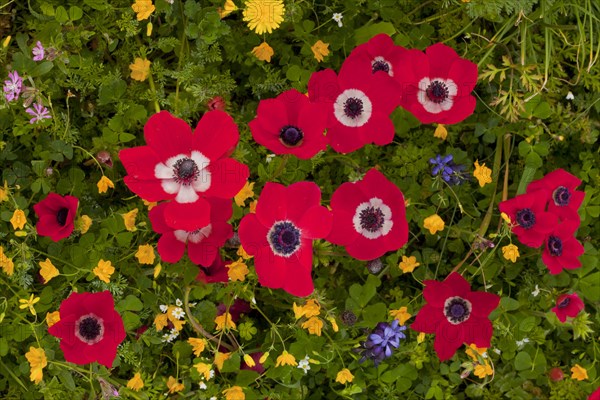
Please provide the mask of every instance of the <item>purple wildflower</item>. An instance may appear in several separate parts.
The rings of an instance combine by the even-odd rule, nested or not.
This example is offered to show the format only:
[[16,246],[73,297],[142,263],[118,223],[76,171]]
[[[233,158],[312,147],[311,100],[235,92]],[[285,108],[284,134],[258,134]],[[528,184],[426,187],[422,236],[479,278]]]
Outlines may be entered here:
[[22,79],[19,75],[17,71],[13,71],[8,74],[9,80],[5,80],[4,83],[3,89],[5,96],[6,100],[9,101],[18,100],[19,96],[21,92],[22,84]]
[[466,166],[462,165],[457,165],[453,160],[453,156],[451,154],[443,156],[438,155],[434,158],[429,159],[429,163],[433,165],[432,172],[432,176],[441,176],[444,181],[451,185],[458,185],[469,178],[468,174],[464,172]]
[[33,116],[33,118],[29,121],[31,125],[40,121],[45,118],[51,118],[48,109],[41,104],[39,103],[34,103],[33,106],[33,110],[31,107],[26,109],[27,113]]
[[392,356],[393,348],[398,348],[400,344],[400,339],[406,339],[405,335],[402,331],[406,330],[406,326],[399,326],[399,320],[394,320],[391,324],[383,322],[377,324],[376,328],[368,335],[367,340],[361,343],[361,348],[357,349],[362,352],[362,356],[358,363],[362,363],[368,359],[372,359],[376,367],[385,359]]
[[45,55],[45,50],[40,41],[37,41],[36,45],[33,49],[32,51],[33,55],[33,60],[36,61],[40,61],[44,59]]

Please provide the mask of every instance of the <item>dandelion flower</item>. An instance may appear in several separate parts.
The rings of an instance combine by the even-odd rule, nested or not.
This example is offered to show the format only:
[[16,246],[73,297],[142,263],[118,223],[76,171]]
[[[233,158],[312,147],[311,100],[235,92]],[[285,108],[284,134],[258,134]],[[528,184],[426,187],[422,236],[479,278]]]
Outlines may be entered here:
[[283,0],[249,0],[246,3],[243,13],[243,20],[247,22],[249,29],[254,30],[258,35],[265,33],[265,32],[272,33],[273,30],[278,28],[283,20],[284,8]]

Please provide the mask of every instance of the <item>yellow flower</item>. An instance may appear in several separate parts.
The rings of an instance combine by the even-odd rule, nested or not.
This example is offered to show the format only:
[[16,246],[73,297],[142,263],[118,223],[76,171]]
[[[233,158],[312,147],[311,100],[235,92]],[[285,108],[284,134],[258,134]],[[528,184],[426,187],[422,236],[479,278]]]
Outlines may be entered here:
[[320,306],[317,300],[313,299],[309,299],[306,304],[300,307],[298,307],[294,301],[293,305],[293,309],[296,319],[299,319],[304,316],[308,318],[320,315]]
[[228,274],[229,278],[233,281],[245,281],[245,277],[250,272],[246,265],[241,258],[236,261],[228,265]]
[[107,192],[109,187],[114,189],[114,184],[109,178],[104,175],[103,175],[97,184],[98,191],[100,194],[105,193]]
[[405,257],[407,256],[402,256],[402,260],[399,264],[399,268],[405,273],[413,272],[413,271],[416,267],[420,265],[421,264],[417,261],[415,256]]
[[199,363],[194,365],[199,374],[204,376],[205,380],[209,380],[211,375],[211,366],[212,365],[201,362]]
[[30,365],[30,380],[36,384],[40,383],[42,379],[43,375],[43,370],[47,365],[47,359],[43,348],[38,348],[30,347],[29,351],[25,355]]
[[576,364],[575,366],[571,368],[571,372],[572,372],[571,378],[579,381],[583,380],[588,379],[588,377],[587,370],[579,365],[580,364]]
[[159,262],[154,268],[153,275],[154,279],[156,279],[160,273],[162,269],[162,266]]
[[46,260],[44,261],[39,263],[41,269],[40,273],[41,275],[44,280],[44,284],[48,283],[51,279],[59,275],[59,271],[52,263],[50,259],[46,258]]
[[2,43],[2,47],[4,48],[8,47],[8,46],[10,42],[12,37],[10,36],[12,35],[10,35],[5,38],[5,39]]
[[429,230],[432,235],[439,231],[443,230],[445,226],[444,222],[439,215],[435,214],[425,218],[424,223],[424,228]]
[[226,312],[216,317],[214,321],[216,325],[215,330],[218,331],[225,329],[231,329],[235,330],[236,328],[236,324],[232,321],[232,317],[230,313]]
[[137,20],[140,21],[149,18],[150,14],[152,14],[155,10],[155,6],[153,5],[151,0],[136,0],[135,4],[131,6],[134,12],[137,13]]
[[14,264],[11,258],[8,258],[4,253],[2,246],[0,246],[0,267],[6,274],[10,276],[13,275],[14,271]]
[[322,62],[325,56],[329,54],[328,46],[330,45],[327,43],[325,43],[320,40],[318,40],[311,48],[315,58],[318,62]]
[[223,365],[225,361],[231,357],[231,353],[225,353],[217,352],[214,359],[214,363],[220,371],[223,367]]
[[5,179],[3,187],[0,187],[0,203],[8,200],[9,194],[9,193],[7,185],[7,181]]
[[263,354],[263,356],[259,359],[259,363],[263,364],[267,360],[270,353],[268,350],[267,352]]
[[420,344],[424,342],[425,338],[425,334],[426,333],[422,332],[417,335],[417,343]]
[[246,198],[247,199],[251,197],[254,197],[255,193],[253,192],[254,182],[251,183],[247,181],[246,182],[244,186],[234,197],[235,203],[240,207],[246,206],[245,205]]
[[146,80],[149,74],[151,62],[149,60],[136,57],[133,64],[130,64],[129,68],[131,69],[130,77],[135,80],[142,81]]
[[334,331],[334,332],[338,332],[339,330],[339,328],[336,321],[333,317],[329,316],[327,319],[331,324]]
[[392,310],[389,312],[392,317],[398,321],[400,325],[404,325],[405,322],[412,317],[412,314],[408,313],[407,311],[407,307],[403,306],[396,310]]
[[276,367],[287,365],[294,366],[298,365],[297,364],[295,357],[291,354],[288,353],[287,350],[284,350],[281,355],[277,357],[276,363]]
[[256,212],[257,200],[253,200],[255,201],[250,202],[249,207],[249,211],[250,213],[254,213]]
[[111,275],[115,272],[115,268],[112,265],[110,261],[105,261],[100,259],[98,263],[97,267],[94,268],[92,272],[102,281],[109,284]]
[[510,245],[503,246],[501,250],[504,258],[511,261],[515,263],[518,257],[520,256],[518,247],[517,246],[513,244],[508,244]]
[[184,389],[184,385],[185,384],[179,383],[177,379],[171,376],[170,375],[167,382],[167,386],[169,390],[169,393],[174,393],[182,391]]
[[474,374],[479,378],[484,378],[489,375],[493,375],[495,373],[494,372],[489,362],[486,359],[485,364],[478,364],[474,369]]
[[445,124],[438,124],[434,132],[434,137],[444,140],[446,139],[448,134],[447,130],[444,125]]
[[46,314],[46,320],[48,327],[50,327],[60,321],[60,315],[59,311],[55,311]]
[[92,224],[92,219],[87,215],[81,215],[76,221],[76,225],[77,229],[82,233],[80,234],[84,234],[88,231]]
[[190,338],[186,341],[192,346],[194,354],[198,357],[199,357],[202,352],[203,352],[205,348],[207,343],[206,339],[200,338]]
[[245,354],[243,358],[247,366],[251,368],[255,366],[256,364],[253,358],[249,354]]
[[155,259],[155,254],[152,246],[148,244],[144,245],[140,245],[137,252],[136,252],[135,256],[138,260],[140,264],[149,264],[149,265],[153,264],[153,263]]
[[144,383],[142,379],[140,372],[136,372],[133,377],[129,380],[127,384],[127,388],[132,389],[130,390],[138,391],[144,387]]
[[163,328],[166,327],[169,321],[173,324],[174,329],[180,332],[186,321],[177,319],[173,314],[173,311],[179,307],[173,306],[169,306],[165,313],[159,314],[155,317],[154,323],[157,331],[162,331]]
[[148,207],[148,209],[149,211],[156,206],[157,206],[157,202],[151,202],[144,200],[142,200],[143,204]]
[[238,9],[238,7],[234,4],[232,0],[226,0],[225,3],[222,8],[220,6],[217,10],[221,19],[223,19],[234,11]]
[[155,317],[154,324],[156,328],[157,331],[162,331],[163,328],[167,326],[168,322],[168,316],[165,312],[165,314],[159,314]]
[[258,58],[259,60],[269,62],[271,61],[271,57],[274,55],[274,51],[271,46],[269,46],[265,41],[258,46],[254,47],[252,51],[252,54]]
[[491,178],[492,171],[490,168],[486,167],[484,162],[481,166],[480,164],[479,166],[478,159],[474,164],[475,169],[473,174],[475,178],[477,178],[479,182],[480,187],[484,186],[488,183],[492,183],[492,176]]
[[27,221],[25,214],[23,211],[24,210],[16,209],[13,214],[12,219],[11,217],[10,221],[12,225],[15,230],[19,229],[23,229]]
[[153,26],[152,22],[148,22],[147,26],[146,27],[146,34],[149,38],[151,35],[153,30]]
[[485,354],[487,350],[487,348],[480,348],[475,345],[475,344],[471,344],[465,349],[465,353],[474,361],[478,361],[479,360],[479,356],[483,356],[484,352]]
[[336,378],[336,382],[338,382],[342,384],[345,384],[349,382],[352,382],[354,378],[353,374],[346,368],[345,368],[340,371],[337,374]]
[[246,260],[253,258],[253,256],[252,256],[247,253],[246,252],[242,246],[240,245],[238,249],[236,254],[243,259]]
[[245,400],[245,395],[242,388],[239,386],[233,386],[233,387],[226,389],[222,392],[225,396],[225,400]]
[[30,298],[28,299],[19,299],[19,303],[21,303],[22,304],[18,307],[21,309],[29,308],[29,310],[35,317],[36,313],[36,312],[34,308],[34,304],[36,304],[40,300],[39,296],[34,298],[34,294],[31,294]]
[[505,213],[503,211],[501,214],[502,219],[508,224],[511,224],[511,220],[509,216]]
[[259,35],[266,32],[271,33],[274,29],[278,28],[283,20],[283,15],[285,10],[282,0],[250,0],[245,3],[245,8],[243,12],[243,20],[247,22],[249,29],[253,30]]
[[323,325],[323,321],[319,318],[315,316],[310,318],[302,324],[302,328],[307,329],[309,333],[314,335],[321,336],[321,332]]
[[134,208],[134,209],[126,213],[122,214],[121,215],[124,221],[124,225],[128,231],[135,231],[136,229],[136,225],[135,221],[138,213],[138,208]]

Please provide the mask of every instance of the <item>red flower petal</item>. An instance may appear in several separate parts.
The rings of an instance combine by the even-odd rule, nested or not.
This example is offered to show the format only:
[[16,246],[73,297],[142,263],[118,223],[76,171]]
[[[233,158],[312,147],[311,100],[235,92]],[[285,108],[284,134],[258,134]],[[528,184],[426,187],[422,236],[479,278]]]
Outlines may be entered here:
[[354,242],[359,236],[354,227],[352,221],[354,214],[343,210],[337,210],[332,213],[332,224],[330,233],[326,238],[326,240],[332,243],[344,246]]
[[163,189],[159,180],[140,180],[128,175],[123,178],[124,182],[130,190],[143,199],[150,202],[160,201],[170,199],[175,197],[175,195],[168,194]]
[[470,96],[470,94],[476,86],[478,75],[478,69],[476,64],[468,60],[459,58],[454,60],[450,65],[451,65],[447,76],[454,81],[458,88],[458,92],[457,96],[460,97]]
[[128,175],[134,178],[144,180],[154,180],[156,179],[154,171],[155,166],[165,160],[161,160],[156,152],[150,146],[141,146],[137,147],[124,149],[119,152],[119,158],[125,169]]
[[443,319],[436,332],[436,336],[434,342],[434,348],[441,362],[442,361],[446,361],[453,357],[457,349],[463,345],[464,341],[462,324],[458,325],[453,325]]
[[255,258],[254,263],[259,282],[263,286],[276,289],[283,287],[286,281],[287,273],[287,260],[283,257],[278,256],[273,253],[269,245],[262,247],[255,252]]
[[441,282],[433,280],[424,280],[425,287],[423,290],[423,295],[428,304],[439,308],[443,307],[446,300],[456,294],[455,293],[452,287],[445,282]]
[[204,193],[207,195],[223,198],[233,198],[244,186],[249,176],[249,169],[247,165],[243,164],[236,160],[229,158],[222,158],[210,164],[207,169],[211,172],[211,183],[210,188]]
[[168,111],[162,111],[150,117],[144,127],[144,135],[146,142],[160,157],[163,161],[178,154],[190,154],[192,149],[192,131],[188,124],[184,121],[171,115]]
[[[425,53],[429,60],[429,68],[428,75],[432,78],[438,77],[443,78],[449,77],[449,73],[457,60],[458,61],[459,57],[455,50],[448,46],[441,43],[437,43],[426,48]],[[477,72],[475,69],[475,75]]]
[[311,239],[321,239],[326,237],[330,233],[332,225],[333,216],[331,212],[322,206],[314,206],[316,207],[309,208],[303,215],[299,222],[299,226],[302,230],[302,236]]
[[269,245],[266,237],[269,229],[262,224],[257,217],[257,214],[247,214],[240,222],[238,233],[242,246],[247,253],[251,255],[255,255],[264,247]]
[[271,182],[267,182],[262,191],[256,207],[256,215],[258,219],[263,225],[269,229],[275,221],[284,220],[286,216],[285,192],[285,188],[283,185]]
[[[308,88],[309,100],[312,102],[320,102],[333,103],[341,92],[338,82],[336,73],[330,69],[325,70],[313,73],[310,78],[308,84]],[[331,108],[331,112],[333,112],[333,108]]]
[[210,204],[204,199],[200,198],[195,203],[183,203],[169,202],[165,208],[164,215],[166,224],[173,229],[179,229],[191,232],[197,229],[207,226],[210,222]]
[[158,240],[157,249],[162,260],[169,263],[175,263],[179,261],[182,257],[185,252],[186,248],[186,244],[182,242],[176,238],[172,231],[162,235]]
[[476,291],[474,292],[470,292],[464,297],[471,302],[472,306],[472,315],[478,317],[487,318],[492,311],[498,307],[500,300],[499,296],[494,294],[480,291]]
[[[313,182],[303,181],[289,185],[284,191],[285,219],[288,219],[298,226],[300,221],[307,209],[318,206],[320,205],[321,197],[321,192],[319,186]],[[259,201],[263,199],[263,193]]]
[[194,132],[192,143],[193,148],[199,151],[210,160],[213,161],[230,154],[237,145],[239,138],[238,128],[231,116],[224,112],[219,110],[215,110],[205,113],[199,122]]
[[419,311],[414,322],[410,326],[411,329],[417,331],[431,334],[436,332],[438,326],[441,320],[445,318],[442,313],[441,308],[436,308],[430,304],[426,304]]

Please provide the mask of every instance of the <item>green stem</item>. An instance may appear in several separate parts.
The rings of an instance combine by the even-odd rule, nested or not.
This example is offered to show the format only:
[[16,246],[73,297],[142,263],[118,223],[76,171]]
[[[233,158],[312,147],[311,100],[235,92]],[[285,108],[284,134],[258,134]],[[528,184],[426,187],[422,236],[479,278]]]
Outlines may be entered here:
[[152,74],[150,71],[148,77],[151,91],[153,95],[154,101],[155,112],[158,113],[161,111],[157,96],[155,85]]
[[205,338],[213,342],[226,348],[231,351],[235,349],[228,343],[222,342],[216,337],[212,335],[204,329],[200,323],[194,318],[189,307],[189,298],[191,287],[186,287],[184,294],[184,307],[189,320],[191,325],[194,330]]
[[488,209],[480,226],[478,233],[480,237],[484,237],[490,224],[493,212],[495,208],[495,198],[497,190],[498,185],[498,181],[500,174],[500,170],[502,158],[503,138],[501,135],[498,135],[497,140],[493,166],[493,180],[494,188],[490,203]]

